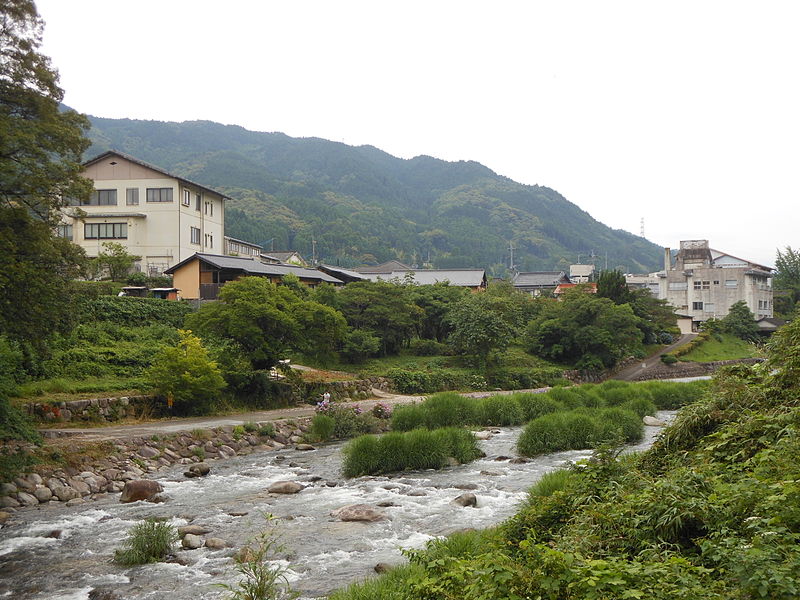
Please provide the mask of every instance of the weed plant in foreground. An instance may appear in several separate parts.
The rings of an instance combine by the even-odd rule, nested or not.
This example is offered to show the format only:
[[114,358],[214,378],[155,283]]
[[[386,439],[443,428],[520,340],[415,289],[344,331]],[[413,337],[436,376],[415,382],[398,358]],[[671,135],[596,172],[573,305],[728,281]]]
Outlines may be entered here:
[[477,442],[472,432],[458,428],[443,428],[434,430],[418,429],[408,432],[393,432],[380,436],[366,435],[354,439],[343,448],[343,472],[346,477],[351,477],[408,470],[429,469],[439,469],[446,466],[450,457],[454,458],[461,463],[471,462],[481,455]]
[[169,524],[152,519],[148,519],[130,528],[122,548],[115,551],[114,560],[118,565],[129,566],[138,565],[161,561],[171,553],[174,545],[178,538],[175,528]]

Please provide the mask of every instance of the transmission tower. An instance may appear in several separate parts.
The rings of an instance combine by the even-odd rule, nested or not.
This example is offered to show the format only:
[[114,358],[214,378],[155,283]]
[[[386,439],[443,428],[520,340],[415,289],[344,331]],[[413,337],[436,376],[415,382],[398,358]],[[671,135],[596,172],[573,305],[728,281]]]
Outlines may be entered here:
[[645,239],[645,224],[644,217],[641,217],[640,222],[640,236]]

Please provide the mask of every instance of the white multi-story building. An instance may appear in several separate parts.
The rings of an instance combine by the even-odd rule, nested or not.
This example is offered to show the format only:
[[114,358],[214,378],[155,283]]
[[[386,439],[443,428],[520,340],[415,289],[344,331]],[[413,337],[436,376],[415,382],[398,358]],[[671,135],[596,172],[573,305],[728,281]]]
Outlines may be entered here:
[[713,318],[722,318],[726,316],[731,306],[738,301],[744,301],[756,319],[773,316],[772,268],[752,262],[709,248],[707,240],[688,240],[680,242],[680,248],[673,260],[670,248],[665,249],[665,270],[657,274],[659,278],[659,298],[665,299],[681,314],[691,316],[695,324]]
[[103,242],[117,242],[123,245],[130,254],[141,256],[135,268],[149,275],[161,274],[164,270],[197,253],[220,254],[225,253],[224,226],[224,204],[227,197],[214,190],[174,175],[126,155],[110,150],[84,163],[83,176],[94,181],[94,191],[89,200],[84,202],[72,201],[63,211],[64,217],[57,233],[84,248],[88,256],[93,257],[103,250]]

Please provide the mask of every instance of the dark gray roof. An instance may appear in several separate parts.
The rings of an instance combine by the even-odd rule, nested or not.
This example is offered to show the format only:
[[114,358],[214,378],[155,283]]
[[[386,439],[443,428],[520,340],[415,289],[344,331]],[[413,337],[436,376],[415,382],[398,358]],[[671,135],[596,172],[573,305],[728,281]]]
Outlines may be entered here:
[[409,270],[412,268],[396,260],[393,260],[386,262],[379,265],[371,266],[358,267],[354,269],[357,273],[368,274],[379,273],[388,274],[398,270]]
[[377,273],[363,274],[375,281],[379,279],[386,281],[392,279],[404,280],[407,276],[411,276],[412,280],[416,283],[422,285],[428,285],[441,282],[449,282],[451,285],[461,287],[478,287],[486,284],[485,270],[481,269],[457,269],[445,270],[431,269],[429,270],[422,269],[418,270],[396,270],[390,273]]
[[220,192],[179,176],[173,174],[163,169],[147,163],[124,153],[114,150],[110,150],[92,158],[83,163],[83,167],[87,167],[102,160],[110,155],[115,155],[134,163],[147,168],[158,172],[185,183],[220,196],[224,199],[229,199],[231,198]]
[[341,274],[347,277],[360,280],[369,280],[369,277],[362,273],[357,272],[352,270],[345,269],[337,266],[333,266],[322,264],[320,264],[318,268],[323,269],[327,272],[334,274]]
[[103,213],[85,212],[81,216],[69,215],[75,218],[83,219],[90,218],[145,218],[148,216],[144,213],[126,212],[119,212],[115,213],[111,212],[107,213]]
[[222,269],[238,270],[247,274],[258,275],[270,275],[281,276],[292,273],[303,279],[312,279],[337,284],[342,284],[340,280],[318,270],[283,264],[266,264],[251,258],[196,253],[196,254],[165,270],[167,274],[172,273],[181,266],[196,258],[212,266]]
[[561,283],[569,282],[569,279],[564,271],[545,271],[541,272],[520,272],[515,275],[512,282],[515,287],[554,287]]
[[227,235],[223,237],[228,241],[231,241],[259,248],[262,248],[262,246],[258,244],[244,240],[231,237]]

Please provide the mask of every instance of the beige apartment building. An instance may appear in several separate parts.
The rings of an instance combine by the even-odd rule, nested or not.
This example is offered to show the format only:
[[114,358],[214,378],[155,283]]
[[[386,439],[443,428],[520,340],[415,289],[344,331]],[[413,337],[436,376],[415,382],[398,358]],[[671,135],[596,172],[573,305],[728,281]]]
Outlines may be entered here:
[[744,301],[756,319],[773,317],[772,268],[745,260],[732,255],[709,248],[708,240],[688,240],[680,242],[680,247],[674,259],[670,248],[665,249],[665,270],[655,275],[659,278],[658,297],[667,300],[679,314],[690,316],[695,326],[710,318],[722,318],[727,315],[731,306],[738,301]]
[[88,256],[98,256],[104,242],[116,242],[125,246],[128,252],[141,257],[134,268],[149,275],[160,275],[168,268],[197,253],[225,254],[224,223],[225,195],[115,151],[108,151],[84,163],[83,176],[94,181],[94,191],[87,202],[72,201],[63,211],[64,217],[58,233],[84,248]]

